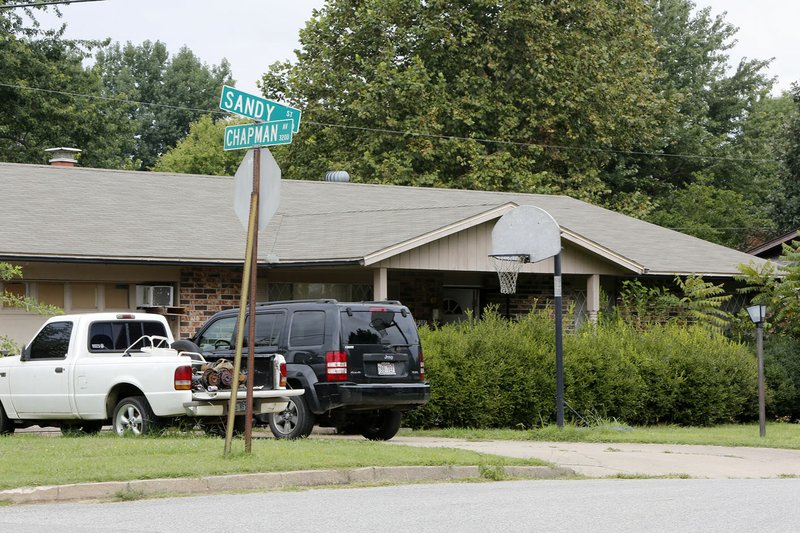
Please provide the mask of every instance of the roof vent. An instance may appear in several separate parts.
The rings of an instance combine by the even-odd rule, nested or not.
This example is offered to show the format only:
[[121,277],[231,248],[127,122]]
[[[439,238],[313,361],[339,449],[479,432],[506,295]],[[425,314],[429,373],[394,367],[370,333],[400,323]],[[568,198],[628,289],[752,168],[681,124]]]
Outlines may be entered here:
[[347,171],[337,170],[339,171],[327,171],[325,174],[325,181],[332,182],[349,182],[350,177]]
[[77,156],[82,150],[74,148],[62,147],[50,148],[45,150],[45,152],[51,153],[52,157],[48,162],[51,166],[74,167],[77,163]]

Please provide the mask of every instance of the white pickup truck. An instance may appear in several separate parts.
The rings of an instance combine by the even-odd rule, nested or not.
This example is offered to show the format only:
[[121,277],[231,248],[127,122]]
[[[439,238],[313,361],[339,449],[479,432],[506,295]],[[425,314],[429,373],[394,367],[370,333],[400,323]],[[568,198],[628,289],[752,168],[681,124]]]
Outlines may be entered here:
[[[63,431],[98,432],[103,425],[110,423],[118,434],[144,434],[157,430],[165,421],[181,417],[200,417],[201,426],[218,429],[227,414],[232,385],[237,387],[237,420],[243,422],[245,406],[244,374],[234,378],[229,360],[206,363],[199,354],[182,351],[181,341],[175,343],[165,318],[159,315],[143,313],[92,313],[52,317],[47,321],[19,356],[0,357],[0,434],[11,433],[15,428],[36,425],[61,427]],[[255,416],[286,410],[288,397],[302,394],[303,390],[286,390],[286,363],[279,353],[257,359],[254,376],[253,411]]]

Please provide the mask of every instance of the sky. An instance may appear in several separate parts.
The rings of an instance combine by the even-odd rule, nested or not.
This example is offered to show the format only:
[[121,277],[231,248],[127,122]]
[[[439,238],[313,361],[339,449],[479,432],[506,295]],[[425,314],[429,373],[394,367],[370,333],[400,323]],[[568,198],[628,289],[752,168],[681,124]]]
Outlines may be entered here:
[[[213,2],[206,0],[104,0],[62,6],[63,20],[67,25],[67,37],[79,39],[97,39],[111,37],[113,41],[140,43],[147,40],[164,42],[172,54],[186,44],[204,63],[217,65],[224,57],[230,62],[237,87],[247,92],[259,93],[256,82],[273,62],[295,59],[293,51],[299,47],[298,32],[312,15],[312,11],[325,5],[325,0],[224,0]],[[800,59],[796,37],[797,22],[800,18],[800,0],[694,0],[698,7],[711,7],[713,15],[727,11],[726,20],[739,28],[736,45],[729,53],[732,66],[743,57],[754,59],[774,59],[768,73],[777,79],[774,93],[789,89],[792,82],[800,81]],[[45,24],[54,24],[54,19],[39,18]]]

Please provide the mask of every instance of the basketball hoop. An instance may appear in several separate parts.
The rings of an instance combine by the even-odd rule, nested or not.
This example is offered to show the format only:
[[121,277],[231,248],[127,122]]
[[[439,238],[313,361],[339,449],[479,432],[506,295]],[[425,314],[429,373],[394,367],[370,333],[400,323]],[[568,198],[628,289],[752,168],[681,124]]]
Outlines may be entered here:
[[512,294],[516,292],[516,284],[518,276],[523,264],[529,261],[529,255],[505,254],[499,254],[497,255],[491,255],[492,260],[495,270],[497,271],[500,284],[500,290],[502,294]]

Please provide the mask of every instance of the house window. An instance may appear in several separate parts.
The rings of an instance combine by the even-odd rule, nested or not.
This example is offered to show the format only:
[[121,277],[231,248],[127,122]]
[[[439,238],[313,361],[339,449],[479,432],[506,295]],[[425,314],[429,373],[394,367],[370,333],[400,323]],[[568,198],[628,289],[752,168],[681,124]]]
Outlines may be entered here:
[[97,289],[96,284],[82,283],[73,283],[71,286],[71,309],[80,310],[97,310]]
[[106,284],[104,288],[105,304],[105,309],[118,310],[125,310],[130,308],[129,301],[129,286],[124,284],[116,285]]
[[[0,283],[0,293],[4,293],[9,296],[13,299],[21,299],[27,296],[27,291],[26,284],[22,282],[6,282],[4,283]],[[2,299],[0,299],[0,309],[3,305]]]
[[40,302],[62,308],[64,308],[65,299],[64,296],[64,283],[38,283],[37,286],[38,294],[37,298]]
[[372,299],[373,289],[372,285],[366,284],[324,283],[269,283],[269,301],[304,299],[317,299],[332,298],[341,301],[368,301]]
[[293,284],[289,283],[268,283],[268,300],[272,301],[293,300]]

